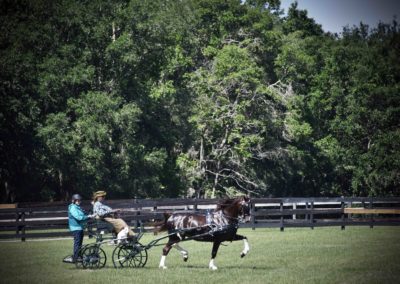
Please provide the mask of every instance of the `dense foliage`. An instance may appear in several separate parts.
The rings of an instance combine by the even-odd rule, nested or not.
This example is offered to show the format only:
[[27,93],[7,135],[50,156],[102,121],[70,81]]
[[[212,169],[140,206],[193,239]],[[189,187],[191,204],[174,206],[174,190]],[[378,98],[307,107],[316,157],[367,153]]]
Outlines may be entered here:
[[74,192],[79,192],[88,198],[93,190],[106,189],[113,198],[149,197],[208,196],[232,195],[241,192],[261,196],[399,195],[400,177],[400,31],[396,22],[371,28],[365,25],[344,29],[340,35],[327,33],[294,3],[285,17],[280,8],[280,1],[200,0],[167,1],[163,0],[105,0],[87,1],[1,0],[0,25],[0,185],[2,202],[34,200],[65,200]]

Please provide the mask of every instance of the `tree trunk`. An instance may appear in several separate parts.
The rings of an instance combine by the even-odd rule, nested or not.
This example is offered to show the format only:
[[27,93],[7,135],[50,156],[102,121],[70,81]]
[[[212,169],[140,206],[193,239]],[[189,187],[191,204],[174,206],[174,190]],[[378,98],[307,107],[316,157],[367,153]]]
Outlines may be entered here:
[[[200,174],[201,178],[203,178],[205,173],[205,168],[206,166],[204,162],[204,138],[205,137],[201,136],[200,145],[200,149],[199,166]],[[195,189],[197,193],[197,198],[205,197],[202,186],[202,185],[201,181],[195,188]],[[203,195],[202,193],[203,191]]]
[[67,197],[64,191],[63,183],[64,185],[63,175],[60,169],[58,172],[59,188],[60,196],[63,200],[67,200]]
[[204,139],[202,135],[200,143],[200,153],[199,162],[201,173],[204,173],[205,172],[204,163]]
[[4,181],[5,196],[5,200],[4,200],[6,203],[11,202],[9,203],[14,203],[15,201],[15,197],[14,193],[10,187],[7,181]]
[[115,24],[113,21],[112,26],[112,42],[115,42],[116,38],[116,31]]
[[219,175],[220,165],[220,161],[217,162],[217,167],[216,174],[214,180],[214,182],[212,190],[211,198],[215,198],[216,189],[218,185]]

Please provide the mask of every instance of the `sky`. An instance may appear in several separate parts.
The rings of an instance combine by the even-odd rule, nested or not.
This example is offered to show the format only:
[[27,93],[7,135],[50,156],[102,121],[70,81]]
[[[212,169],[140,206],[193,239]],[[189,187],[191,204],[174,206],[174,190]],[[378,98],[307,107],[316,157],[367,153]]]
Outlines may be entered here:
[[[329,31],[335,33],[340,33],[344,26],[348,25],[351,27],[354,25],[358,26],[360,22],[367,24],[372,28],[377,26],[378,22],[392,23],[395,15],[398,22],[400,19],[400,0],[297,0],[299,9],[308,11],[308,17],[312,18],[319,24],[321,24],[324,31]],[[285,10],[285,15],[290,5],[290,4],[296,0],[281,0],[281,8]]]

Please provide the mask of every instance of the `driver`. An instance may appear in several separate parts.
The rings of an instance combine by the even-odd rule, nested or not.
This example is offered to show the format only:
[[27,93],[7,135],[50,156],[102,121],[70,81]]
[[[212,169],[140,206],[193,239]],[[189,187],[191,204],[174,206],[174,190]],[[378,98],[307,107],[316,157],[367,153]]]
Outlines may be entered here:
[[120,218],[116,218],[115,214],[116,212],[111,207],[107,206],[102,203],[104,200],[107,193],[104,191],[98,191],[93,194],[93,214],[97,216],[97,218],[101,219],[111,224],[117,234],[118,243],[125,239],[129,236],[130,237],[134,237],[134,232],[132,231],[124,220]]

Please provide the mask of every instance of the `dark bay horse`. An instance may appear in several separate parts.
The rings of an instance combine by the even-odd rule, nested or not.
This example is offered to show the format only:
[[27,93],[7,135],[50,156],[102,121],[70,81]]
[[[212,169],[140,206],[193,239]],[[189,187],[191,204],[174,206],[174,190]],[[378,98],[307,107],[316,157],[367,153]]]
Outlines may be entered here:
[[217,269],[214,262],[220,244],[225,241],[231,241],[244,240],[244,248],[240,256],[243,257],[249,252],[249,247],[246,236],[237,235],[238,226],[240,218],[249,218],[249,204],[250,198],[243,196],[233,199],[227,199],[218,204],[214,211],[207,214],[182,212],[178,212],[170,214],[165,214],[165,218],[164,222],[160,227],[156,229],[156,232],[165,231],[167,230],[170,235],[167,243],[163,249],[161,260],[159,266],[161,268],[166,269],[165,263],[165,259],[172,247],[177,248],[183,257],[185,262],[188,258],[188,252],[177,244],[181,241],[192,239],[198,241],[213,242],[211,257],[209,268],[213,270]]

